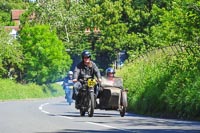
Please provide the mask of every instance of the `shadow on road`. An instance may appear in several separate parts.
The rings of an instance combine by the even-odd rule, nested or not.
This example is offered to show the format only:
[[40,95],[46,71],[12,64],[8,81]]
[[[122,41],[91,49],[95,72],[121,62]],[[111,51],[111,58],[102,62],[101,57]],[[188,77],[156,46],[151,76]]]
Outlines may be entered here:
[[36,132],[39,133],[126,133],[130,132],[135,133],[199,133],[200,131],[194,130],[180,130],[174,129],[176,130],[169,129],[171,130],[167,129],[134,129],[129,131],[127,130],[128,131],[116,130],[118,129],[104,130],[98,131],[94,129],[95,130],[79,130],[69,129],[65,129],[60,131],[54,132]]
[[[120,116],[118,114],[114,113],[94,113],[93,117],[107,117]],[[67,114],[61,116],[75,117],[80,117],[81,117],[79,112],[67,112]],[[85,116],[82,117],[87,117],[88,116],[86,112]],[[77,115],[78,115],[79,116],[77,116]]]

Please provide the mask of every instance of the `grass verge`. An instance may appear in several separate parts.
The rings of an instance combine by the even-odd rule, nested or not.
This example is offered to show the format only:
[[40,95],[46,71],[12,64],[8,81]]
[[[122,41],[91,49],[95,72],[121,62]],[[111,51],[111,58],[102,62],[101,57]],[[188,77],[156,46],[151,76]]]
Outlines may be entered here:
[[63,96],[64,94],[64,92],[60,84],[55,83],[47,85],[43,85],[41,86],[31,83],[33,84],[29,84],[23,85],[12,80],[6,79],[0,79],[0,99],[1,101],[8,100],[22,99],[37,98],[45,98],[50,97]]

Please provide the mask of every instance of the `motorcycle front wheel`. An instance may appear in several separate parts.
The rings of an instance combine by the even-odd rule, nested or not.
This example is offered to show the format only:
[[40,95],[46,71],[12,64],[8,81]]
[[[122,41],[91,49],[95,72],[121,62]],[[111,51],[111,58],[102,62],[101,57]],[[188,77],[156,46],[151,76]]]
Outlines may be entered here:
[[80,109],[80,116],[85,116],[85,111],[82,109]]
[[89,117],[93,117],[94,109],[94,101],[95,103],[94,98],[94,92],[90,92],[89,98],[89,102],[88,115]]

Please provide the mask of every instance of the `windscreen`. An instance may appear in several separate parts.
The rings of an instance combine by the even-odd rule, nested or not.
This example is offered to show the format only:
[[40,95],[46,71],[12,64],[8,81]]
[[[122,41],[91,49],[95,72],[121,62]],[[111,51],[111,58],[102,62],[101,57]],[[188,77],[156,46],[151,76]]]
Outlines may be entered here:
[[101,85],[104,86],[108,86],[119,87],[123,87],[123,82],[122,78],[114,77],[116,78],[111,79],[105,78],[107,77],[102,77],[102,81]]

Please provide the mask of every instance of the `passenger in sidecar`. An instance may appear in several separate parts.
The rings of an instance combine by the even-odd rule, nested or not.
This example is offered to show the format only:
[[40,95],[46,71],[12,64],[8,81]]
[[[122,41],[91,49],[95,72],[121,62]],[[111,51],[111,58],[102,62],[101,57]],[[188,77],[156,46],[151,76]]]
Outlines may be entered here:
[[99,101],[99,109],[112,110],[118,110],[120,111],[120,115],[123,117],[125,114],[127,106],[127,89],[126,91],[123,87],[123,82],[122,78],[114,76],[115,72],[113,68],[110,68],[106,69],[106,76],[104,77],[102,77],[101,88],[102,86],[102,91],[100,92]]
[[101,84],[103,87],[108,86],[113,86],[117,87],[121,89],[123,89],[123,82],[122,78],[118,77],[115,77],[115,72],[113,68],[110,67],[106,69],[106,73],[104,78],[103,76],[103,80]]

